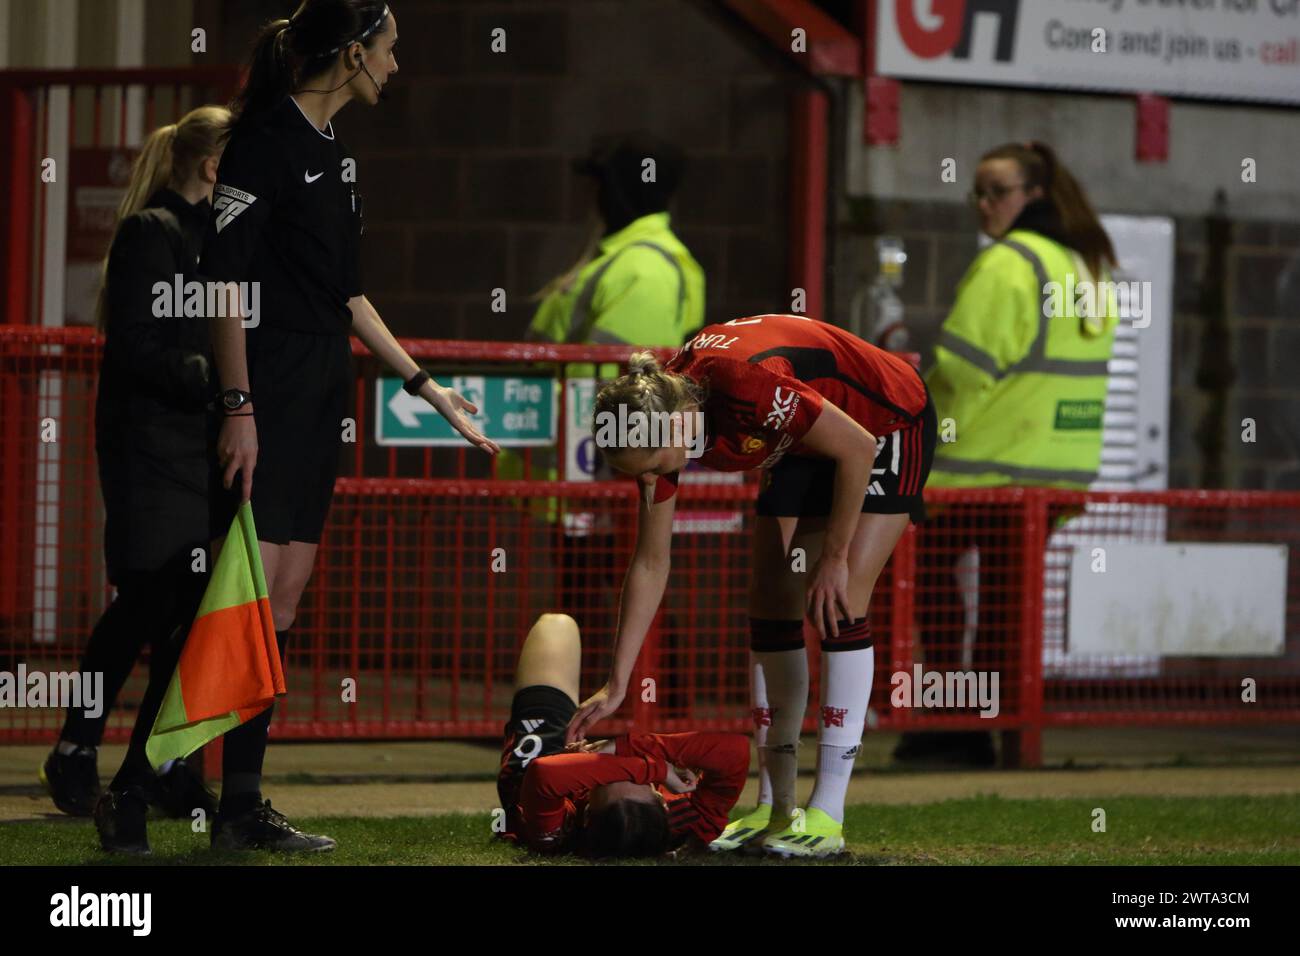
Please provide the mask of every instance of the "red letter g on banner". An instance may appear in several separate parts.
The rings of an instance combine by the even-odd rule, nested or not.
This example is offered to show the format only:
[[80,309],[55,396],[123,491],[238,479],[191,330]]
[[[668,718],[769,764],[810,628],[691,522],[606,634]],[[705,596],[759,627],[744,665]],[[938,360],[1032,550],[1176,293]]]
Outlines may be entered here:
[[917,0],[895,0],[896,21],[900,36],[905,44],[916,56],[928,59],[937,57],[951,50],[956,44],[960,36],[964,17],[966,0],[930,0],[930,17],[939,19],[939,25],[933,30],[925,29],[917,19],[914,5]]

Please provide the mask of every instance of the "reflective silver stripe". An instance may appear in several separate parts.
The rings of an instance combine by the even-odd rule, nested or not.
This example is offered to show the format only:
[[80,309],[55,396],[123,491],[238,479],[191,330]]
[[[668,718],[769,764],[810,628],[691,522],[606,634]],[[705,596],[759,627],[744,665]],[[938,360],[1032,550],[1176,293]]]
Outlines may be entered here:
[[985,372],[995,379],[1001,379],[1004,373],[999,369],[997,361],[993,356],[947,330],[941,330],[937,344]]
[[571,344],[579,344],[584,341],[588,330],[588,315],[599,281],[603,275],[613,264],[617,257],[616,253],[599,267],[588,280],[579,294],[570,317],[569,331],[565,341]]
[[1037,481],[1066,481],[1088,484],[1095,480],[1097,476],[1096,471],[1085,471],[1030,467],[989,460],[968,460],[936,456],[932,468],[937,471],[945,471],[962,474],[978,474],[992,472],[1002,474],[1012,478]]
[[1003,375],[1027,372],[1077,377],[1088,377],[1108,374],[1108,360],[1046,358],[1046,351],[1048,334],[1050,294],[1046,291],[1049,279],[1042,261],[1032,249],[1017,240],[1004,239],[999,242],[1017,252],[1030,264],[1034,272],[1041,298],[1037,334],[1027,353],[1023,358],[1006,369]]
[[680,328],[685,299],[685,276],[680,264],[676,258],[666,248],[647,241],[642,241],[631,244],[652,249],[660,253],[667,261],[677,275],[679,287],[679,291],[675,322],[675,328]]
[[1029,368],[1018,369],[1024,371],[1039,372],[1064,376],[1076,376],[1083,377],[1108,375],[1108,360],[1042,359]]
[[[680,328],[685,298],[685,277],[680,264],[670,252],[661,246],[647,241],[637,241],[617,251],[593,273],[581,291],[571,313],[569,331],[566,342],[576,344],[596,340],[589,326],[594,321],[590,317],[590,309],[599,281],[621,253],[634,246],[642,246],[659,252],[668,262],[677,274],[679,285],[679,291],[676,316],[676,327]],[[613,343],[624,344],[625,340],[614,338]]]
[[1043,298],[1043,306],[1040,310],[1040,318],[1047,318],[1047,310],[1046,305],[1048,296],[1045,290],[1049,280],[1044,266],[1038,255],[1030,248],[1017,240],[1003,239],[999,242],[1015,251],[1029,262],[1034,271],[1040,293]]

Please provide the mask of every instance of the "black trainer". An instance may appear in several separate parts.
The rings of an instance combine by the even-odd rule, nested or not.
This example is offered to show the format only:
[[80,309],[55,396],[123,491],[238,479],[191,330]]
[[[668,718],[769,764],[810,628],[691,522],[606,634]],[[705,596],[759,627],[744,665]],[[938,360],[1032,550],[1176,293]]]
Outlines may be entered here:
[[168,817],[191,819],[195,809],[202,810],[209,821],[217,814],[218,804],[216,795],[206,787],[199,775],[182,760],[177,759],[165,773],[158,776],[155,803]]
[[100,797],[94,809],[94,823],[99,835],[101,847],[106,851],[148,856],[151,852],[147,837],[148,796],[142,789],[133,787],[125,790],[109,790]]
[[39,777],[59,810],[69,815],[86,817],[93,815],[101,790],[97,769],[97,752],[95,748],[82,746],[71,754],[62,754],[55,750],[51,752],[40,771]]
[[232,818],[225,818],[218,813],[212,828],[211,845],[213,849],[226,850],[260,849],[287,852],[324,852],[334,850],[337,842],[327,836],[306,834],[293,827],[282,814],[273,809],[268,799],[253,808]]

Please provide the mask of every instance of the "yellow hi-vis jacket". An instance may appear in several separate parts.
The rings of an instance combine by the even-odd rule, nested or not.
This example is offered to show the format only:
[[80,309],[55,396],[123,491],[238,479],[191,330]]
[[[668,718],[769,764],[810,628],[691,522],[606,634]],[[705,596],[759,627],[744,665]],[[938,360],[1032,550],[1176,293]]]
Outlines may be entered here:
[[540,305],[529,328],[530,336],[559,343],[622,344],[645,346],[678,346],[704,323],[704,275],[702,269],[671,230],[669,213],[661,212],[640,217],[600,242],[597,256],[584,266],[570,287],[551,294]]
[[940,332],[935,364],[926,379],[941,423],[929,487],[1028,485],[1083,488],[1095,480],[1100,463],[1108,368],[1119,312],[1108,274],[1095,282],[1080,256],[1068,247],[1030,230],[1013,230],[978,256],[958,286],[956,301]]

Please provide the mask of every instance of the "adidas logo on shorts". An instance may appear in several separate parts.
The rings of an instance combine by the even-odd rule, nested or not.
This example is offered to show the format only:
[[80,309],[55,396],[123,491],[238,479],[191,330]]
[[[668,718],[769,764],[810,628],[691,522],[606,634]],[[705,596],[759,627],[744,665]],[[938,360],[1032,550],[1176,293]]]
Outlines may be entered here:
[[538,729],[545,721],[542,719],[525,719],[520,721],[525,733],[532,733]]

